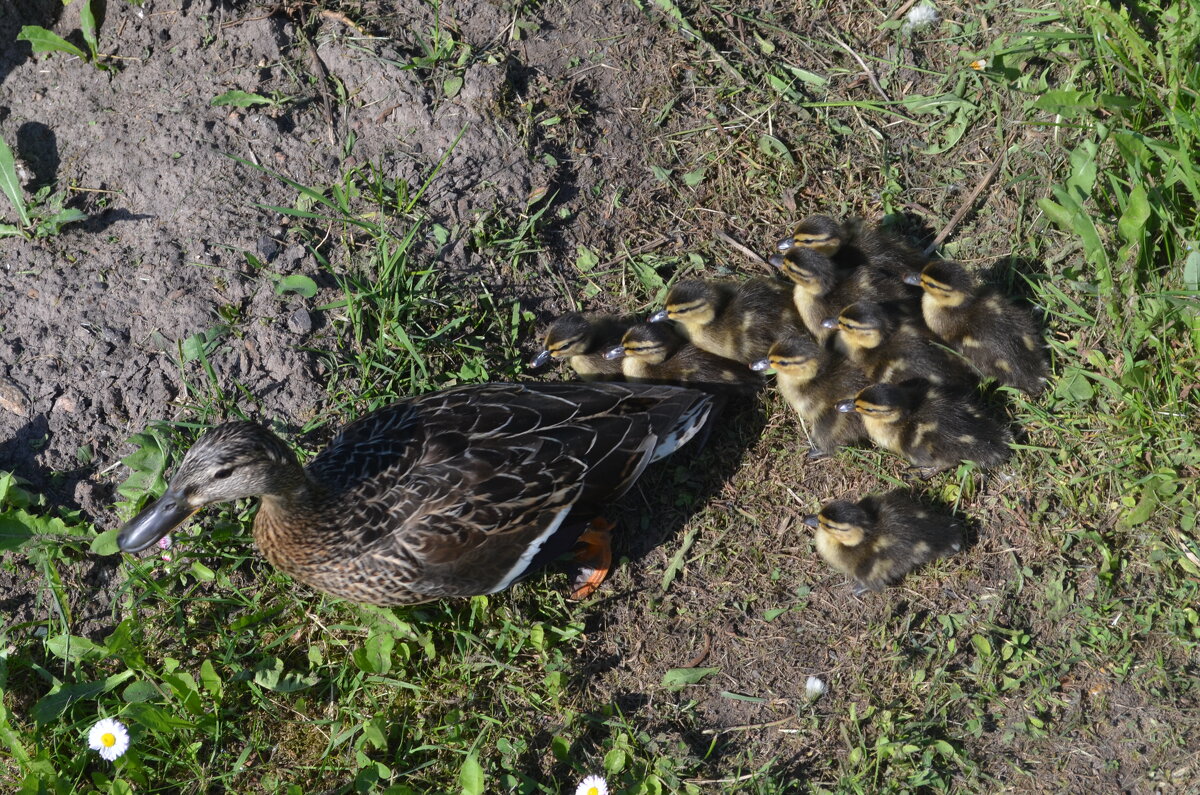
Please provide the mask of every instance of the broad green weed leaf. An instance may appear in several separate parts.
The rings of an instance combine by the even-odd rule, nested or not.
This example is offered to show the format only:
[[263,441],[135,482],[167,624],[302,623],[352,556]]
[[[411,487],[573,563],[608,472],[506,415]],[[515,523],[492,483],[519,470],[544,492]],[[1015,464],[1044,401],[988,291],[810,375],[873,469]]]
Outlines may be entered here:
[[1185,289],[1193,291],[1200,289],[1200,250],[1195,250],[1198,244],[1193,242],[1190,246],[1193,250],[1188,255],[1184,263],[1183,274],[1183,282]]
[[677,691],[689,685],[696,684],[706,677],[719,672],[720,668],[677,668],[668,670],[664,675],[661,684],[666,690]]
[[55,721],[76,701],[94,697],[113,689],[134,675],[133,671],[127,670],[104,679],[91,682],[63,685],[37,702],[31,712],[35,721],[43,725]]
[[120,531],[120,527],[113,527],[97,535],[92,541],[89,548],[93,554],[105,556],[117,554],[120,550],[117,544],[117,538]]
[[481,795],[484,791],[484,772],[475,754],[473,753],[467,756],[459,772],[459,782],[462,788],[463,795]]
[[285,672],[284,664],[281,659],[272,657],[263,660],[255,668],[254,682],[264,688],[278,692],[293,692],[305,689],[316,683],[318,677],[291,672]]
[[[24,199],[23,189],[17,174],[13,152],[4,140],[0,137],[0,188],[7,197],[17,213],[22,228],[30,226],[30,222]],[[0,226],[0,236],[7,236],[21,234],[21,228],[5,224]]]
[[26,514],[20,511],[12,511],[0,516],[0,551],[4,551],[17,549],[34,535],[34,530],[19,517]]
[[158,687],[152,682],[145,680],[137,680],[128,685],[122,693],[122,699],[127,703],[142,703],[154,700],[160,698],[162,694]]
[[1145,225],[1151,214],[1146,188],[1140,183],[1135,185],[1127,198],[1127,202],[1121,217],[1118,222],[1118,230],[1122,237],[1130,244],[1138,243],[1143,239]]
[[39,221],[37,225],[36,236],[42,238],[57,235],[63,226],[70,223],[86,220],[88,216],[83,212],[74,208],[64,208],[53,215]]
[[272,99],[262,95],[239,90],[232,90],[213,98],[210,102],[211,106],[253,107],[259,105],[272,105]]
[[81,0],[80,13],[81,33],[91,52],[94,59],[98,51],[98,43],[97,28],[94,13],[92,7],[92,0]]
[[97,644],[86,638],[67,634],[61,634],[47,640],[46,647],[52,654],[61,659],[76,663],[85,660],[99,659],[108,656],[107,648]]
[[23,26],[17,37],[17,41],[25,41],[29,43],[35,53],[56,52],[64,52],[78,57],[83,60],[88,60],[87,54],[79,48],[50,31],[38,26]]
[[306,298],[312,298],[318,293],[318,287],[315,281],[310,277],[299,274],[278,278],[275,283],[275,293],[282,294],[290,292],[298,294]]
[[200,667],[200,681],[205,690],[207,690],[214,699],[220,700],[223,692],[223,684],[211,661],[206,658],[202,663]]
[[828,79],[822,76],[807,70],[786,64],[784,64],[784,68],[804,83],[817,87],[823,87],[828,84]]

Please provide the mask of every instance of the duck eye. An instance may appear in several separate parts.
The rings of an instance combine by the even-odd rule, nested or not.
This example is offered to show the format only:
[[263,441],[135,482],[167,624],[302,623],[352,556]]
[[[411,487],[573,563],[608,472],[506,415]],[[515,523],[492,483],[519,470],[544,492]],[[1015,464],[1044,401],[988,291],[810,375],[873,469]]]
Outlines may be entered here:
[[224,467],[213,472],[212,479],[217,480],[227,479],[232,473],[232,468],[228,467]]

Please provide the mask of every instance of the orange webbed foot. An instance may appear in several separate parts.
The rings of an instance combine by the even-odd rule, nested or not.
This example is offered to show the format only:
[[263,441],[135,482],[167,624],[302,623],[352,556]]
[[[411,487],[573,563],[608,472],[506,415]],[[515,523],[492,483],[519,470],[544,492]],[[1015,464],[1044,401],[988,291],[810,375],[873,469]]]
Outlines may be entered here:
[[607,577],[612,565],[611,531],[616,526],[601,517],[597,517],[581,535],[577,541],[573,559],[579,568],[572,585],[571,600],[579,601],[590,597]]

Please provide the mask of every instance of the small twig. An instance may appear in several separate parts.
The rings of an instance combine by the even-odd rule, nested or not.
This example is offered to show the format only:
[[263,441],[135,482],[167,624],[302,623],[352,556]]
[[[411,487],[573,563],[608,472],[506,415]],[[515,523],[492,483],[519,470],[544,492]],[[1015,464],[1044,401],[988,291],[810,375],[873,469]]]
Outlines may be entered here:
[[700,652],[682,666],[685,668],[695,668],[700,666],[707,658],[711,650],[712,642],[712,636],[706,633],[704,645]]
[[994,178],[1007,158],[1009,148],[1015,139],[1017,131],[1013,131],[1006,140],[1003,151],[947,224],[941,230],[930,244],[922,253],[926,256],[931,255],[941,244],[974,206],[979,196]]
[[845,50],[857,61],[868,78],[871,84],[876,91],[889,105],[892,101],[885,91],[884,91],[871,70],[863,59],[850,46],[843,42],[832,33],[827,31],[827,34],[830,39]]
[[745,256],[752,261],[772,271],[774,270],[765,259],[751,249],[736,240],[723,230],[717,230],[715,234],[718,239],[727,245]]
[[907,13],[910,9],[919,0],[908,0],[903,4],[890,15],[889,15],[888,20],[892,20],[897,19]]
[[736,731],[749,731],[757,729],[769,728],[783,724],[794,719],[794,716],[788,716],[780,719],[760,724],[751,724],[731,726],[719,729],[705,729],[701,733],[709,736]]
[[750,773],[735,777],[720,779],[689,779],[685,782],[698,785],[735,783],[750,780],[759,775],[759,773]]

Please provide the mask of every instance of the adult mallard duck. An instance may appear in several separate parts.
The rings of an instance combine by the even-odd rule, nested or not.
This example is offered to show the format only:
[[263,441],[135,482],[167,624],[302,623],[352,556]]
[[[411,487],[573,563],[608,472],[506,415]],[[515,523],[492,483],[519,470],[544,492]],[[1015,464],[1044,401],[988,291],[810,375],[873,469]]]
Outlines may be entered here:
[[602,580],[612,559],[603,521],[587,526],[615,499],[628,490],[649,464],[671,453],[702,430],[712,410],[713,398],[699,391],[667,386],[597,382],[471,385],[402,400],[351,423],[303,469],[282,439],[254,422],[234,422],[211,429],[188,451],[164,494],[122,529],[117,542],[124,552],[142,551],[206,505],[257,496],[262,500],[254,525],[255,542],[272,565],[314,588],[353,601],[382,605],[414,604],[442,597],[467,596],[498,592],[566,552],[581,538],[590,551],[576,597],[586,596]]
[[547,329],[544,339],[544,348],[528,365],[534,369],[540,368],[552,360],[566,360],[582,380],[610,380],[621,376],[621,364],[605,358],[603,354],[620,342],[622,336],[632,323],[610,316],[589,317],[579,313],[572,312],[561,315]]
[[994,289],[977,287],[974,278],[962,265],[951,261],[934,261],[918,273],[909,274],[905,281],[923,288],[922,313],[929,329],[973,364],[984,375],[1033,395],[1040,393],[1046,382],[1046,359],[1038,328],[1032,316],[1006,300]]
[[804,523],[816,529],[815,539],[817,551],[828,564],[855,581],[855,592],[876,591],[896,584],[910,571],[937,558],[961,550],[962,530],[952,517],[936,513],[912,499],[906,490],[896,490],[882,495],[871,495],[856,503],[844,500],[833,501],[825,505],[818,514],[805,517]]
[[650,323],[669,319],[681,324],[693,345],[719,356],[746,364],[765,356],[772,343],[784,336],[801,331],[802,324],[791,299],[791,286],[779,279],[753,278],[739,282],[702,280],[695,279],[682,281],[673,286],[666,296],[665,308],[649,317]]

